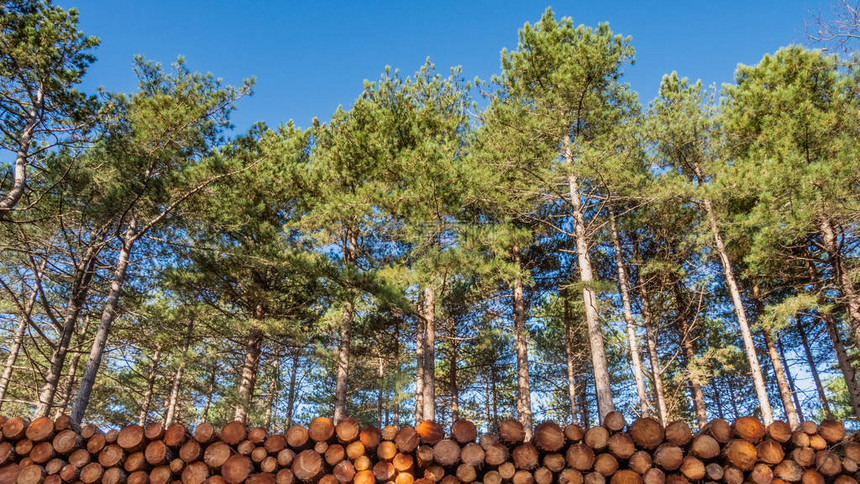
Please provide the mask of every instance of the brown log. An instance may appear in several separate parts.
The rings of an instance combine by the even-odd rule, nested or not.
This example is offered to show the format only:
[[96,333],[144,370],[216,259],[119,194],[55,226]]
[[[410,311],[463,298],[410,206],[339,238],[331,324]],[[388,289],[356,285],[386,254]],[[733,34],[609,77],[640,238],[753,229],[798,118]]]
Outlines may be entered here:
[[705,466],[703,462],[695,457],[689,456],[684,457],[679,470],[682,475],[688,479],[696,481],[703,479],[706,475]]
[[354,441],[346,446],[346,454],[348,458],[354,460],[360,456],[365,454],[365,448],[363,444],[359,441]]
[[112,444],[116,443],[119,436],[119,430],[115,429],[111,429],[103,435],[105,435],[105,440],[108,444]]
[[308,427],[308,435],[311,440],[315,442],[327,442],[334,436],[334,424],[329,418],[323,417],[318,417],[311,421]]
[[220,470],[220,474],[228,484],[236,484],[244,482],[253,469],[252,461],[246,456],[240,454],[236,454],[229,457],[223,464]]
[[245,482],[248,484],[276,484],[276,478],[275,474],[266,472],[258,472],[250,475]]
[[324,454],[327,449],[329,445],[327,442],[321,441],[319,442],[315,442],[313,448],[314,451],[320,454]]
[[25,431],[25,434],[27,438],[35,443],[46,441],[52,439],[54,435],[54,422],[48,417],[39,417],[32,421],[27,427]]
[[414,484],[415,480],[413,475],[410,473],[400,473],[395,477],[394,484]]
[[410,453],[416,449],[420,443],[420,437],[415,429],[410,426],[405,426],[398,430],[394,440],[395,444],[400,452]]
[[201,445],[195,440],[188,440],[182,444],[179,449],[178,457],[187,463],[196,461],[201,459],[203,451]]
[[20,472],[20,466],[16,463],[10,463],[0,467],[0,483],[5,484],[15,484],[17,480],[18,476]]
[[15,453],[20,456],[27,456],[33,448],[34,444],[31,440],[25,438],[15,443]]
[[618,460],[612,455],[608,453],[602,453],[595,456],[594,470],[605,477],[611,477],[619,468]]
[[512,457],[514,464],[517,469],[527,470],[531,471],[538,467],[539,463],[539,453],[537,448],[533,444],[526,442],[515,447],[512,452]]
[[372,464],[371,460],[366,456],[363,455],[355,459],[354,462],[355,469],[358,471],[368,470],[371,468]]
[[815,460],[815,452],[812,448],[808,447],[800,447],[792,450],[790,456],[792,460],[796,462],[802,467],[808,467],[812,466]]
[[356,473],[355,469],[352,463],[348,460],[344,460],[335,465],[332,472],[335,477],[340,483],[344,484],[348,483],[353,480]]
[[536,425],[534,432],[534,443],[537,448],[546,452],[557,452],[564,446],[565,440],[564,430],[557,424],[551,421],[546,421]]
[[277,461],[279,466],[284,467],[290,466],[295,457],[295,453],[291,449],[285,448],[278,452],[277,457]]
[[642,477],[642,481],[646,484],[664,484],[666,481],[666,474],[662,471],[655,467],[651,467]]
[[206,484],[226,484],[226,481],[221,476],[216,474],[211,476],[207,479]]
[[303,482],[312,482],[321,477],[324,472],[324,463],[322,457],[317,452],[307,449],[297,454],[292,464],[292,470],[295,478]]
[[650,417],[642,417],[635,420],[630,427],[629,432],[637,447],[649,450],[654,449],[663,442],[665,435],[664,430],[660,422]]
[[163,438],[164,432],[164,428],[161,422],[149,422],[144,428],[144,437],[148,440],[159,440]]
[[147,466],[145,458],[144,453],[140,451],[127,455],[123,462],[123,467],[127,472],[132,473],[138,470],[145,470]]
[[684,458],[684,454],[681,448],[675,445],[666,443],[659,446],[653,453],[653,464],[665,471],[676,471],[681,465]]
[[430,420],[424,420],[417,425],[416,430],[419,435],[421,443],[429,445],[434,445],[444,438],[444,432],[441,426],[434,421]]
[[376,480],[371,470],[360,470],[355,474],[354,479],[354,484],[375,484]]
[[474,423],[464,419],[457,419],[452,423],[451,430],[451,435],[454,440],[462,445],[476,440],[477,436],[477,429]]
[[651,454],[645,451],[637,451],[628,459],[628,467],[635,472],[642,475],[649,469],[652,467],[653,460],[652,459]]
[[583,475],[583,480],[584,484],[605,484],[606,480],[603,475],[596,472],[591,472]]
[[127,475],[124,470],[118,467],[112,467],[105,470],[102,477],[101,484],[116,484],[125,483],[127,480]]
[[792,460],[785,460],[776,465],[774,472],[775,477],[792,483],[801,481],[803,469],[798,463]]
[[265,447],[260,446],[253,449],[250,455],[251,461],[258,464],[269,455]]
[[799,430],[792,433],[791,441],[793,446],[798,447],[809,447],[809,435]]
[[57,474],[67,463],[63,459],[55,458],[50,460],[45,464],[45,468],[46,474],[50,475]]
[[803,421],[800,426],[800,430],[808,435],[815,435],[818,431],[818,426],[816,422],[812,421]]
[[858,484],[858,483],[857,479],[852,476],[846,475],[845,476],[844,474],[839,476],[834,480],[834,484]]
[[398,428],[392,425],[385,425],[380,431],[383,440],[393,441],[396,435]]
[[498,466],[497,470],[502,478],[503,481],[507,481],[513,478],[513,477],[516,472],[516,468],[512,462],[505,462]]
[[[560,474],[558,480],[559,484],[582,484],[584,479],[582,473],[575,469],[567,467]],[[487,484],[486,479],[485,480],[485,484]]]
[[275,434],[267,437],[263,445],[266,450],[271,454],[276,454],[286,447],[287,445],[285,436],[281,434]]
[[78,468],[82,468],[91,461],[91,454],[85,449],[77,449],[70,454],[68,458],[69,464],[73,465]]
[[172,474],[168,466],[159,466],[150,470],[149,475],[149,480],[150,484],[168,484],[171,480]]
[[86,484],[93,484],[100,481],[103,474],[103,468],[98,462],[92,462],[88,464],[80,471],[79,476],[80,481]]
[[335,465],[346,458],[346,452],[343,446],[339,444],[335,444],[328,446],[324,454],[324,458],[327,464],[331,466]]
[[831,477],[840,473],[842,469],[842,465],[841,458],[835,453],[827,450],[823,450],[816,453],[815,460],[815,466],[816,470],[826,477]]
[[249,440],[244,440],[235,445],[235,448],[238,454],[243,455],[250,456],[250,455],[256,446],[254,443]]
[[[145,443],[144,429],[140,425],[132,424],[122,428],[117,435],[116,442],[121,448],[129,452],[133,452],[143,450]],[[105,434],[105,441],[109,443],[109,434]]]
[[626,421],[622,413],[617,411],[610,411],[604,418],[602,425],[612,433],[619,432],[624,429],[626,425]]
[[779,463],[784,459],[785,455],[782,445],[776,441],[770,438],[766,438],[756,446],[757,454],[760,461],[770,465],[775,465]]
[[508,448],[501,444],[494,444],[485,450],[485,462],[491,466],[499,466],[503,463],[508,460],[509,454]]
[[479,443],[485,451],[488,447],[499,443],[498,438],[494,434],[488,433],[483,433],[479,438]]
[[73,482],[77,481],[80,469],[72,464],[67,464],[62,468],[58,474],[63,482]]
[[483,484],[501,484],[502,480],[500,474],[495,470],[490,470],[484,474],[483,479]]
[[[376,427],[372,426],[369,426],[362,428],[359,434],[359,441],[363,444],[366,449],[371,450],[375,450],[381,441],[381,432]],[[441,427],[439,427],[439,428],[441,432]]]
[[533,472],[534,480],[536,484],[551,484],[553,481],[553,472],[548,469],[548,468],[541,466]]
[[144,455],[146,460],[150,465],[155,466],[163,465],[169,462],[173,459],[172,453],[162,440],[156,440],[148,443],[144,451]]
[[610,481],[610,484],[644,484],[643,480],[641,475],[631,470],[620,470],[613,475]]
[[[431,465],[425,469],[423,477],[433,482],[441,481],[445,474],[443,466],[438,465]],[[512,464],[510,468],[513,468]],[[513,474],[511,472],[511,477]]]
[[758,443],[764,436],[767,430],[758,418],[751,416],[737,418],[733,424],[733,432],[735,436],[752,443]]
[[565,436],[568,442],[572,443],[576,443],[580,442],[583,438],[585,433],[581,426],[577,424],[568,424],[564,430]]
[[171,460],[168,466],[173,474],[178,475],[181,473],[185,466],[185,462],[178,458],[176,458]]
[[133,472],[128,475],[128,484],[145,484],[149,483],[149,475],[146,471],[142,470],[138,470]]
[[757,460],[757,454],[755,446],[749,440],[741,439],[732,439],[725,447],[723,451],[723,455],[728,462],[734,466],[744,471],[752,470]]
[[776,420],[767,427],[767,436],[780,443],[788,442],[791,438],[792,430],[790,426],[785,422],[780,420]]
[[122,448],[114,444],[112,444],[105,447],[98,455],[98,462],[102,467],[106,468],[118,465],[122,462],[125,453]]
[[827,441],[820,435],[816,434],[809,436],[809,446],[817,451],[822,450],[828,447]]
[[397,472],[405,472],[409,471],[413,468],[414,460],[411,454],[403,453],[397,453],[392,460],[392,464]]
[[857,462],[860,462],[860,442],[854,441],[850,441],[845,444],[843,448],[845,456]]
[[690,484],[687,478],[680,474],[667,474],[666,477],[666,484]]
[[206,447],[204,454],[204,462],[208,465],[210,469],[217,470],[223,465],[232,454],[232,450],[229,445],[223,442],[215,442]]
[[178,448],[191,437],[187,429],[184,425],[177,423],[173,423],[165,429],[163,439],[166,446],[173,448]]
[[46,475],[45,470],[41,465],[29,465],[27,466],[21,466],[17,478],[17,484],[41,484]]
[[41,442],[34,445],[29,454],[30,459],[37,464],[43,464],[55,457],[56,453],[51,442]]
[[566,465],[566,461],[564,455],[560,453],[552,453],[544,455],[541,462],[543,466],[547,468],[554,473],[560,472],[564,469]]
[[70,453],[81,446],[83,442],[83,440],[77,433],[72,430],[67,429],[58,432],[54,437],[52,441],[52,445],[55,451],[60,455],[66,455]]
[[389,481],[393,478],[395,474],[395,470],[393,464],[388,461],[379,461],[373,466],[372,471],[374,476],[377,480],[381,482],[385,482]]
[[679,446],[685,446],[692,440],[692,432],[688,424],[683,421],[673,421],[666,426],[665,431],[665,440],[669,443]]
[[634,442],[628,433],[615,433],[609,437],[607,445],[609,452],[618,459],[623,460],[628,460],[636,451]]
[[825,480],[822,474],[813,469],[805,469],[802,476],[801,480],[802,484],[824,484]]
[[21,458],[18,463],[20,467],[24,467],[30,465],[34,464],[33,463],[32,459],[28,456]]
[[587,430],[584,437],[584,443],[597,452],[604,450],[608,444],[609,432],[605,427],[593,427]]
[[303,450],[307,445],[309,438],[307,428],[301,425],[293,425],[286,430],[285,434],[287,445],[295,451]]
[[709,463],[705,468],[705,473],[708,480],[713,481],[719,481],[723,479],[724,474],[724,470],[723,466],[717,463]]
[[233,421],[226,424],[222,429],[220,435],[220,440],[229,445],[236,445],[246,439],[247,435],[247,429],[244,423],[240,421]]
[[264,443],[267,436],[267,430],[262,427],[255,427],[249,430],[247,439],[255,444],[259,445]]
[[588,446],[581,443],[570,445],[565,455],[568,466],[579,471],[585,471],[590,470],[593,466],[595,458],[593,450]]
[[5,439],[11,441],[17,441],[24,438],[28,422],[20,417],[14,417],[5,421],[2,425],[2,434]]
[[340,420],[335,427],[335,432],[338,442],[345,445],[358,439],[360,431],[360,426],[357,420],[351,417],[347,417]]
[[860,464],[852,458],[845,456],[842,460],[843,472],[849,474],[853,474],[857,473],[860,468]]
[[534,477],[532,473],[528,471],[524,470],[517,470],[514,475],[512,479],[513,484],[534,484]]
[[92,454],[96,454],[104,448],[106,444],[104,434],[96,434],[86,441],[86,450]]
[[[480,445],[473,442],[469,442],[463,447],[461,453],[461,461],[474,467],[479,468],[483,466],[485,458],[485,451]],[[402,455],[408,455],[407,453]]]
[[276,473],[279,467],[277,458],[273,456],[267,456],[259,463],[259,467],[262,472],[271,473]]
[[294,484],[294,477],[290,468],[282,468],[277,472],[275,477],[276,481],[276,484]]
[[506,419],[499,422],[498,429],[498,435],[500,442],[512,447],[524,442],[525,438],[525,431],[523,426],[519,421],[512,419]]
[[433,448],[433,461],[444,467],[448,467],[452,466],[458,462],[460,457],[460,447],[455,441],[448,439],[442,439]]
[[388,461],[392,460],[397,453],[397,449],[395,444],[391,441],[382,441],[377,447],[377,455],[380,459]]
[[706,433],[715,439],[718,443],[723,444],[728,443],[732,435],[732,427],[725,420],[717,418],[707,423],[704,429],[704,433]]
[[15,456],[14,448],[10,442],[2,441],[4,442],[0,442],[0,467],[10,463],[14,462]]
[[211,442],[215,436],[215,428],[209,422],[205,422],[198,425],[197,426],[194,431],[193,436],[196,441],[202,445],[205,445]]

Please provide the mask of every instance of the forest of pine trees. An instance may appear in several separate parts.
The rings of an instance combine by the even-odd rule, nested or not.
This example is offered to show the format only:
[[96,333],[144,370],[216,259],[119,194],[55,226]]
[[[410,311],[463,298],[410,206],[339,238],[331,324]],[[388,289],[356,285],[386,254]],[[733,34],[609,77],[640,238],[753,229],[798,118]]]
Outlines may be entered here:
[[169,68],[139,57],[133,63],[140,85],[135,92],[83,92],[79,86],[96,57],[99,40],[78,29],[78,13],[43,0],[10,0],[0,5],[0,138],[3,156],[0,177],[0,414],[36,417],[68,414],[73,422],[128,423],[149,421],[221,424],[236,419],[278,430],[320,414],[380,425],[468,418],[487,430],[513,415],[529,429],[547,418],[587,425],[613,410],[700,425],[709,419],[756,415],[763,420],[855,419],[860,415],[860,123],[860,71],[850,48],[839,54],[790,45],[736,71],[734,83],[717,89],[673,73],[663,76],[656,99],[640,99],[623,78],[635,55],[632,41],[604,24],[583,27],[550,11],[521,29],[516,49],[502,51],[500,70],[492,79],[467,82],[457,68],[438,71],[430,61],[413,74],[386,68],[353,102],[309,127],[256,125],[239,135],[229,116],[253,90],[253,79],[237,86],[189,69],[181,59]]

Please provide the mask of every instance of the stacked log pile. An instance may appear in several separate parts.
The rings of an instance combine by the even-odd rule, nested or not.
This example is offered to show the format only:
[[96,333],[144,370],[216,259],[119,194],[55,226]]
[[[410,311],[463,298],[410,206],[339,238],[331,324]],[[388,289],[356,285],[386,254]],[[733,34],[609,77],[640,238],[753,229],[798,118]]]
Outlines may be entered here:
[[259,427],[250,429],[240,422],[229,423],[218,432],[211,424],[201,423],[192,432],[179,423],[165,428],[159,422],[105,431],[87,424],[78,431],[71,430],[68,418],[24,420],[0,418],[0,484],[127,483],[138,484],[235,484],[243,482],[255,484],[455,484],[459,483],[508,484],[685,484],[693,482],[736,484],[857,484],[860,444],[838,421],[804,422],[797,430],[780,421],[766,427],[755,417],[743,417],[730,424],[717,418],[695,434],[685,422],[672,422],[664,428],[656,419],[645,417],[628,424],[619,412],[609,413],[602,426],[584,429],[574,424],[562,427],[550,421],[535,427],[532,441],[526,441],[524,427],[514,419],[500,422],[497,433],[480,435],[472,422],[457,419],[447,433],[436,422],[424,421],[415,427],[362,427],[351,417],[334,424],[329,418],[316,418],[307,427],[296,425],[274,435]]

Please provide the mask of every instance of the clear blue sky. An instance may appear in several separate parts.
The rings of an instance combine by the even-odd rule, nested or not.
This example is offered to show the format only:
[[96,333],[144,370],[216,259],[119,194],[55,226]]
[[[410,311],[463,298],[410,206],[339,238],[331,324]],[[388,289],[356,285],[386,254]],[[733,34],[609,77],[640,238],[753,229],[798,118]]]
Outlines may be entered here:
[[675,69],[683,76],[702,79],[706,84],[730,82],[737,63],[754,63],[781,46],[803,41],[803,21],[822,8],[823,0],[741,1],[542,1],[363,1],[355,0],[303,2],[295,1],[157,0],[55,0],[64,7],[78,7],[83,30],[103,39],[85,86],[88,90],[100,85],[110,90],[129,91],[136,87],[131,65],[135,53],[168,64],[182,54],[192,69],[212,73],[234,84],[249,76],[257,76],[256,95],[240,102],[233,119],[240,132],[259,119],[274,126],[292,119],[305,128],[314,116],[326,121],[338,105],[348,106],[361,91],[363,79],[376,79],[387,64],[406,73],[414,72],[428,55],[443,74],[453,65],[462,65],[465,77],[487,79],[499,70],[499,55],[502,47],[516,48],[518,30],[524,23],[537,21],[548,5],[560,16],[571,16],[576,24],[594,25],[607,20],[615,32],[632,36],[637,62],[627,70],[626,78],[645,104],[654,97],[662,75]]

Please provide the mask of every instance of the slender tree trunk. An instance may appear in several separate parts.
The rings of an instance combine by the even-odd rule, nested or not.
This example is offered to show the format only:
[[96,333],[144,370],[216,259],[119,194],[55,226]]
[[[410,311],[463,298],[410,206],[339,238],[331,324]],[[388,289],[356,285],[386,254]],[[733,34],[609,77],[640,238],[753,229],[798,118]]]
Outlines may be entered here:
[[629,291],[627,272],[623,260],[623,255],[615,219],[615,214],[610,206],[609,212],[610,224],[614,246],[619,289],[621,294],[629,348],[641,415],[646,416],[650,413],[646,393],[644,375],[639,350]]
[[176,410],[179,397],[179,391],[185,368],[189,355],[187,354],[190,349],[193,335],[194,319],[193,314],[189,319],[187,330],[184,341],[182,355],[172,381],[171,390],[168,402],[167,409],[164,420],[164,426],[166,427],[172,424],[176,416]]
[[271,372],[264,416],[264,427],[271,432],[275,406],[279,389],[279,378],[280,374],[278,361],[273,357],[271,367]]
[[[771,407],[768,398],[763,376],[760,367],[750,328],[730,260],[718,227],[710,199],[704,198],[703,203],[719,257],[723,266],[725,278],[739,324],[746,353],[749,363],[757,396],[761,408],[763,424],[769,425],[773,420]],[[697,168],[697,175],[701,179]]]
[[[350,360],[351,338],[351,330],[354,308],[351,294],[345,301],[340,326],[340,338],[337,353],[337,367],[334,410],[333,419],[335,423],[346,417],[348,376]],[[344,250],[344,262],[347,267],[351,267],[355,259],[355,253],[357,242],[357,237],[350,229],[347,234]]]
[[[63,320],[63,325],[57,342],[52,352],[49,367],[39,394],[37,407],[34,411],[34,417],[47,416],[53,403],[68,350],[77,322],[80,313],[87,296],[90,284],[94,275],[94,268],[99,248],[91,246],[75,268]],[[123,278],[125,269],[123,266]]]
[[124,282],[131,252],[133,245],[137,239],[136,224],[133,217],[121,241],[121,246],[117,262],[113,272],[110,290],[106,299],[91,350],[74,404],[72,408],[70,418],[74,426],[79,426],[87,409],[92,391],[104,352],[112,324],[116,317],[119,299]]
[[[526,440],[530,439],[533,426],[530,396],[528,346],[522,275],[518,272],[513,285],[513,317],[517,364],[517,411],[518,419],[526,431]],[[514,243],[512,250],[513,261],[518,271],[523,270],[519,243]]]
[[83,353],[82,348],[84,344],[89,326],[90,320],[89,313],[84,318],[84,323],[76,338],[76,349],[73,354],[68,369],[66,379],[66,384],[64,388],[62,400],[60,404],[55,411],[54,420],[65,413],[71,400],[79,363]]
[[826,418],[832,418],[832,414],[818,372],[816,363],[809,345],[808,338],[802,320],[798,318],[796,327],[801,338],[802,343],[809,367],[812,375],[819,400],[825,413]]
[[762,330],[768,350],[769,356],[773,365],[779,391],[782,402],[784,407],[787,420],[792,429],[796,429],[800,423],[797,412],[791,397],[791,390],[773,337],[769,328],[762,326]]
[[[838,365],[843,375],[849,395],[855,416],[860,416],[860,385],[858,385],[856,371],[850,360],[846,351],[843,338],[838,328],[837,322],[829,312],[818,312],[818,317],[823,321],[836,354]],[[824,307],[827,303],[818,272],[812,260],[813,256],[807,250],[806,259],[806,266],[809,279],[812,284],[819,306]]]
[[737,404],[737,400],[734,389],[733,381],[730,376],[727,380],[729,391],[729,395],[732,409],[733,413],[733,420],[735,420],[740,417],[740,416]]
[[[569,194],[575,226],[575,235],[580,278],[583,288],[583,302],[590,344],[599,418],[601,422],[608,412],[614,411],[614,406],[607,360],[605,352],[602,326],[600,321],[596,294],[591,284],[594,280],[590,258],[583,209],[580,198],[579,182],[576,176],[571,173],[568,177]],[[573,167],[573,159],[569,135],[564,138],[564,156],[567,165]]]
[[138,425],[143,426],[145,425],[151,408],[152,398],[154,391],[154,386],[157,375],[161,354],[161,349],[157,348],[151,359],[151,363],[149,372],[147,376],[147,386],[141,404],[141,408],[138,420]]
[[[458,345],[452,341],[451,349],[449,353],[449,361],[450,371],[449,388],[451,396],[451,420],[452,422],[456,420],[460,417],[459,412],[459,393],[458,370],[457,355],[458,357]],[[454,330],[452,327],[452,335]]]
[[646,335],[653,382],[658,406],[659,418],[661,422],[664,426],[668,424],[668,415],[665,392],[662,379],[662,371],[660,365],[659,356],[657,350],[657,342],[653,327],[653,316],[650,307],[650,299],[646,284],[643,280],[639,285],[644,325],[646,330]]
[[574,339],[570,306],[570,297],[567,289],[562,289],[562,296],[564,300],[564,317],[565,339],[566,369],[568,384],[568,393],[571,415],[574,422],[579,420],[577,403],[576,366],[573,347]]
[[294,410],[297,394],[297,377],[300,353],[297,349],[292,356],[292,363],[290,371],[290,379],[288,392],[287,413],[287,426],[293,426],[293,421]]
[[384,393],[384,362],[381,354],[377,356],[377,410],[378,424],[380,428],[383,427]]
[[493,431],[497,430],[499,421],[498,406],[498,396],[496,382],[496,377],[495,366],[491,367],[490,380],[492,400],[492,419],[491,419]]
[[40,268],[35,270],[40,274],[36,274],[36,280],[29,297],[24,307],[24,311],[20,318],[13,337],[0,379],[0,408],[2,408],[6,395],[16,361],[22,345],[26,331],[30,324],[32,311],[39,293],[39,281],[48,259],[45,259]]
[[18,136],[18,146],[16,152],[16,156],[13,173],[13,185],[7,194],[0,199],[0,219],[4,219],[12,211],[23,196],[26,186],[26,170],[29,154],[29,149],[33,140],[33,134],[41,118],[44,106],[44,87],[40,84],[37,89],[33,105],[28,114],[27,121]]
[[423,405],[423,418],[429,420],[435,420],[435,333],[436,329],[435,312],[435,290],[430,284],[424,288],[424,314],[425,324],[423,366],[424,366]]
[[692,325],[689,318],[687,301],[680,286],[680,283],[675,283],[673,287],[678,313],[679,330],[684,357],[682,359],[686,373],[686,378],[691,395],[699,428],[703,428],[707,421],[707,415],[702,387],[702,383],[697,372],[691,369],[696,359],[696,352],[693,344],[692,333]]
[[424,383],[424,344],[425,320],[423,307],[423,303],[420,296],[417,305],[417,310],[418,316],[416,320],[416,383],[415,406],[415,420],[416,424],[424,419],[423,415]]
[[[251,406],[261,353],[263,337],[263,331],[256,327],[252,327],[249,331],[248,336],[240,379],[240,383],[237,390],[237,402],[235,408],[233,420],[247,423],[248,416],[248,412]],[[257,313],[260,314],[261,311],[258,305]]]
[[858,298],[851,275],[845,268],[843,256],[833,225],[832,220],[826,216],[822,216],[819,225],[825,250],[828,255],[828,259],[833,270],[834,276],[838,285],[851,327],[854,335],[855,341],[860,342],[860,301]]
[[793,377],[790,370],[781,338],[777,339],[777,344],[779,351],[779,355],[784,368],[789,385],[791,389],[791,393],[797,412],[797,417],[800,422],[805,420],[802,412],[802,408],[799,400]]
[[588,403],[587,377],[580,375],[578,379],[582,381],[578,385],[579,395],[578,400],[580,408],[581,422],[581,426],[586,429],[591,427],[590,411]]
[[202,417],[202,422],[208,421],[208,417],[209,411],[215,390],[216,379],[217,375],[217,367],[218,369],[217,361],[213,359],[207,387],[207,392],[204,406],[201,413]]
[[715,379],[712,385],[714,393],[714,400],[716,404],[717,413],[719,419],[725,419],[723,410],[721,394],[720,395],[718,380]]

